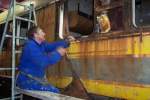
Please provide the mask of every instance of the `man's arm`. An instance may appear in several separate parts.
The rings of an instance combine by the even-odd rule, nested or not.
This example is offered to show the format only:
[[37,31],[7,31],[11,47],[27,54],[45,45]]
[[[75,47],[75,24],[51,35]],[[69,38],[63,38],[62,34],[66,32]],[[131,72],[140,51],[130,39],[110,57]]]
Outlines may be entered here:
[[36,65],[39,66],[41,67],[39,68],[47,67],[49,65],[55,64],[59,61],[61,60],[62,54],[57,50],[55,50],[47,55],[46,53],[45,55],[43,51],[42,53],[39,49],[35,48],[31,47],[33,48],[30,48],[30,52],[29,53],[31,62]]
[[69,47],[70,42],[69,44],[69,42],[64,40],[59,40],[61,41],[58,41],[50,43],[45,42],[44,45],[45,50],[48,52],[53,52],[51,51],[58,49],[56,48],[61,47],[65,48]]

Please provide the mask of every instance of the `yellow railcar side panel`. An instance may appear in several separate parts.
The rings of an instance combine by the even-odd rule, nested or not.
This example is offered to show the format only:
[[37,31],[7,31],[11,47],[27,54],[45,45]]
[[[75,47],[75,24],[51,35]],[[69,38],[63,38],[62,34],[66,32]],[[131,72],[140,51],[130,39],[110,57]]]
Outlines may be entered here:
[[107,56],[118,56],[133,55],[138,56],[143,55],[145,56],[150,54],[150,36],[143,36],[142,39],[142,41],[140,37],[132,37],[117,39],[101,40],[97,41],[99,40],[88,42],[74,42],[72,43],[70,48],[68,49],[70,57],[72,58],[76,58],[84,56],[92,56],[96,55],[99,56],[103,55]]
[[140,37],[138,37],[128,38],[128,49],[127,54],[143,55],[149,55],[150,53],[150,44],[149,46],[150,40],[150,36],[143,36],[141,41]]
[[[102,95],[106,96],[122,98],[130,100],[150,100],[150,85],[146,85],[132,84],[125,84],[114,82],[108,82],[97,80],[82,80],[83,83],[88,92],[93,93],[98,95]],[[57,78],[57,80],[53,77],[49,77],[49,79],[47,79],[51,82],[50,83],[58,87],[63,88],[65,87],[71,82],[72,78],[68,77]]]
[[[134,37],[130,37],[114,39],[98,40],[93,40],[89,42],[83,42],[85,41],[79,42],[73,42],[68,50],[69,52],[69,57],[72,58],[79,59],[77,58],[92,56],[132,56],[137,57],[144,56],[146,57],[150,55],[150,36],[146,35],[141,36],[143,37],[138,36]],[[112,82],[113,83],[108,83],[104,81],[85,80],[83,81],[86,88],[89,92],[101,95],[114,97],[130,99],[131,100],[150,100],[150,86],[145,85],[139,86],[141,85],[134,86],[134,84],[130,85],[124,85]]]

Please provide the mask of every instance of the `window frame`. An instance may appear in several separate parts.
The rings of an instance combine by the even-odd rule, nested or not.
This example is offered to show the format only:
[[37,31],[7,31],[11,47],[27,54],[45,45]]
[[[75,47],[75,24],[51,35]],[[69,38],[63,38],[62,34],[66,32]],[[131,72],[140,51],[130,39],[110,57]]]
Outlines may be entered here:
[[[119,2],[121,2],[116,6],[113,5],[115,4],[112,4],[105,6],[107,8],[103,8],[105,7],[103,5],[101,10],[100,8],[100,11],[96,10],[98,9],[96,6],[96,4],[94,4],[95,10],[95,15],[98,16],[96,15],[101,14],[99,13],[105,10],[108,12],[113,9],[120,7],[121,7],[122,11],[122,29],[112,30],[108,31],[110,32],[104,33],[99,32],[100,35],[101,33],[101,36],[109,36],[109,34],[116,34],[116,35],[124,33],[125,29],[124,20],[123,21],[124,17],[124,12],[125,14],[124,9],[124,0],[120,0]],[[94,24],[95,26],[96,24],[96,20]],[[116,1],[114,1],[114,3],[118,2]],[[109,17],[109,20],[110,18],[111,20],[110,16],[107,16]],[[111,22],[111,21],[110,19],[110,24]],[[111,1],[110,3],[112,3]],[[110,5],[110,9],[109,7]],[[112,7],[111,8],[111,6],[112,6]],[[114,7],[113,8],[113,6],[114,6]],[[96,19],[96,18],[95,17],[95,19]]]

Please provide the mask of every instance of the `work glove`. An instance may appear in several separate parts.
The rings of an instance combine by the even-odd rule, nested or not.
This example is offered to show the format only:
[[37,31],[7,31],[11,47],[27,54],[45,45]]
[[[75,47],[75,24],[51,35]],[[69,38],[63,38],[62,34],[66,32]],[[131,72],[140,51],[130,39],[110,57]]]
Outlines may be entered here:
[[75,39],[73,36],[69,35],[70,36],[65,37],[65,41],[71,42],[76,40]]
[[66,37],[63,39],[67,42],[68,46],[70,46],[70,42],[75,41],[75,38],[72,36],[70,35]]

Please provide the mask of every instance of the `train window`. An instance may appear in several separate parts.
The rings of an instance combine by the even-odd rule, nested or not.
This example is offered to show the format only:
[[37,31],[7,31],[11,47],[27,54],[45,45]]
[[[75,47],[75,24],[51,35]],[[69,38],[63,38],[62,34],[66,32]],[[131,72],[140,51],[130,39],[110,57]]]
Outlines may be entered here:
[[123,4],[122,0],[96,0],[95,4],[95,8],[96,18],[98,18],[98,20],[96,19],[99,25],[100,33],[107,33],[115,31],[119,31],[123,29]]
[[135,27],[140,26],[146,26],[150,25],[150,6],[149,8],[150,4],[150,0],[134,0],[132,1],[133,15],[133,22],[134,26],[137,26]]
[[93,29],[93,17],[94,19],[93,15],[94,17],[93,10],[94,12],[93,7],[94,9],[93,4],[94,1],[92,0],[68,0],[68,10],[69,24],[69,28],[71,32],[75,33],[79,33],[81,35],[87,35],[91,33],[92,33]]

